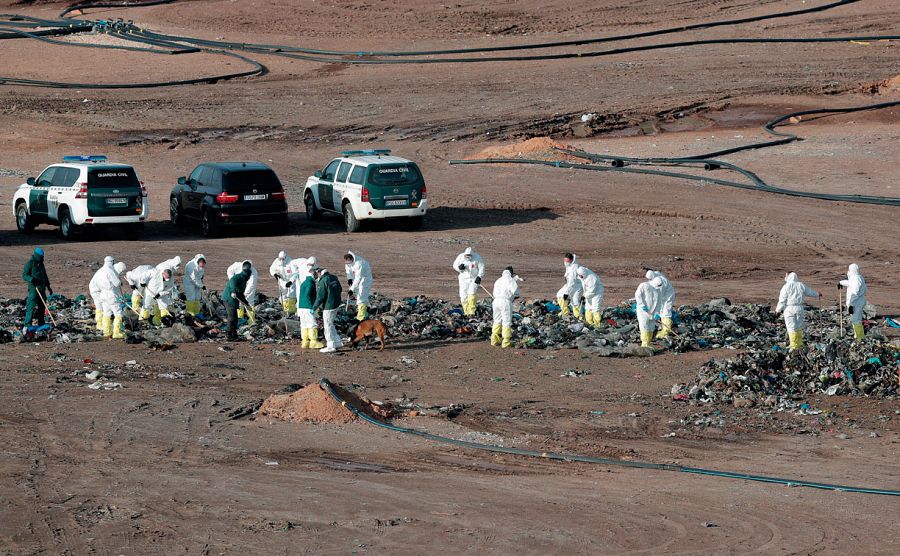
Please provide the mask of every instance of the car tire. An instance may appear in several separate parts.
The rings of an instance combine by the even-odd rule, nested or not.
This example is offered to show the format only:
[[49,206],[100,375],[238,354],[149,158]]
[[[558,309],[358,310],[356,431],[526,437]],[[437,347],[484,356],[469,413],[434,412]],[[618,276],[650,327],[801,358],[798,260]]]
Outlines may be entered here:
[[304,196],[304,203],[306,211],[306,216],[308,220],[313,221],[317,221],[321,219],[322,213],[316,205],[315,200],[313,194],[308,190]]
[[27,206],[25,202],[21,202],[17,208],[16,213],[16,223],[18,231],[26,234],[30,233],[34,230],[35,226],[34,222],[28,212]]
[[201,232],[204,237],[211,238],[217,237],[220,233],[221,227],[216,214],[211,209],[207,209],[203,211],[201,219]]
[[421,229],[424,223],[424,216],[417,216],[415,217],[410,217],[406,219],[406,222],[404,222],[404,229],[410,231],[416,231]]
[[60,233],[63,238],[67,240],[73,239],[74,236],[77,230],[77,226],[72,221],[70,212],[67,207],[62,207],[59,212],[59,217]]
[[356,217],[353,211],[351,204],[348,202],[343,205],[343,213],[345,228],[348,233],[355,233],[361,230],[361,222]]
[[179,227],[183,227],[185,223],[184,217],[177,197],[172,197],[170,201],[170,221],[174,226]]

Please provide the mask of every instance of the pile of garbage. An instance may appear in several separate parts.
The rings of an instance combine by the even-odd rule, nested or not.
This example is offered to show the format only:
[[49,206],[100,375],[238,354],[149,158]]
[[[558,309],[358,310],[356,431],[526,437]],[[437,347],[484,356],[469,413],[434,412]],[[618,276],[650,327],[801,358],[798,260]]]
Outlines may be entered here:
[[[601,325],[593,328],[570,316],[562,317],[554,301],[531,300],[515,304],[513,317],[514,343],[518,349],[576,349],[603,357],[649,356],[661,351],[680,352],[722,348],[767,351],[784,343],[784,326],[769,306],[756,304],[732,304],[728,299],[715,299],[705,304],[680,306],[676,311],[672,332],[667,338],[654,341],[655,348],[641,348],[634,306],[627,303],[605,309]],[[385,323],[392,343],[432,340],[444,341],[467,338],[487,341],[491,332],[491,309],[489,300],[480,301],[475,316],[465,316],[458,303],[421,296],[393,300],[376,294],[369,301],[369,314]],[[0,342],[38,340],[54,340],[58,342],[97,341],[103,337],[95,330],[92,303],[82,295],[71,300],[55,294],[48,301],[57,324],[44,337],[23,335],[19,327],[24,314],[24,301],[0,299]],[[203,304],[205,313],[195,318],[183,312],[177,301],[173,309],[175,316],[160,328],[138,320],[130,308],[126,309],[126,342],[143,343],[160,348],[186,342],[224,340],[224,309],[214,291]],[[258,294],[254,320],[243,319],[239,324],[238,335],[250,342],[280,344],[294,341],[300,334],[300,321],[295,315],[285,314],[278,299]],[[818,342],[839,336],[839,317],[836,307],[807,310],[807,341]],[[344,336],[355,323],[355,307],[349,306],[336,317],[337,330]],[[869,338],[884,340],[878,328],[869,326]],[[874,317],[874,310],[867,306],[867,316]]]
[[752,349],[740,353],[734,358],[712,359],[703,366],[697,378],[690,385],[674,385],[672,392],[676,399],[695,400],[701,403],[730,404],[741,408],[758,406],[791,409],[810,397],[816,395],[850,395],[895,398],[900,390],[900,341],[889,342],[873,339],[858,340],[833,338],[810,344],[809,348],[788,352],[782,349]]

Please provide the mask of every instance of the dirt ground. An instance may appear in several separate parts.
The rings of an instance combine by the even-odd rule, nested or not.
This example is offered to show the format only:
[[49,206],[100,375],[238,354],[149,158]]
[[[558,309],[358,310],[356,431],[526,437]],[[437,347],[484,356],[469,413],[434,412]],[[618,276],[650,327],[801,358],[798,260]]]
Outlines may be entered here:
[[[630,298],[648,265],[666,271],[684,304],[725,296],[736,302],[775,302],[784,272],[790,269],[836,304],[835,283],[851,261],[859,263],[881,313],[900,314],[900,213],[897,208],[793,198],[665,178],[538,167],[448,165],[489,149],[510,154],[527,138],[546,137],[593,152],[640,156],[687,155],[762,139],[761,124],[788,111],[900,100],[897,41],[806,45],[719,45],[557,61],[419,65],[349,66],[253,55],[271,70],[263,77],[186,87],[116,91],[0,87],[0,297],[22,297],[21,267],[34,245],[43,245],[54,290],[70,296],[86,292],[93,266],[108,253],[132,266],[203,252],[209,260],[207,284],[221,290],[229,263],[251,257],[264,269],[281,249],[340,270],[340,255],[350,248],[372,261],[377,292],[454,298],[457,282],[449,267],[454,255],[470,244],[486,258],[489,282],[509,263],[524,277],[523,296],[550,298],[562,283],[562,252],[573,251],[605,281],[607,305]],[[0,345],[0,552],[70,554],[421,553],[442,547],[453,553],[682,553],[893,554],[900,553],[896,498],[823,491],[666,472],[536,460],[453,448],[357,423],[311,424],[228,418],[229,413],[291,385],[316,382],[324,375],[377,401],[408,397],[426,406],[467,405],[458,418],[411,417],[403,425],[518,447],[695,466],[861,486],[900,489],[898,400],[816,397],[807,401],[828,416],[758,415],[756,410],[694,406],[671,401],[671,384],[689,381],[713,352],[614,360],[585,356],[578,351],[494,350],[479,342],[421,343],[330,356],[242,342],[226,353],[210,342],[163,352],[110,343]],[[800,1],[741,2],[736,0],[523,2],[323,2],[194,0],[147,8],[92,10],[87,17],[132,19],[148,28],[172,34],[346,50],[451,48],[592,37],[807,7]],[[142,241],[90,238],[66,243],[47,226],[28,236],[16,232],[10,201],[17,185],[66,154],[101,153],[134,166],[150,190],[151,220]],[[804,141],[727,157],[777,185],[801,190],[895,196],[900,192],[900,108],[811,119],[790,126]],[[419,233],[382,229],[349,236],[336,220],[307,223],[300,198],[305,179],[344,149],[378,146],[417,161],[425,174],[432,211]],[[260,160],[273,166],[287,186],[292,213],[290,235],[248,234],[211,240],[174,230],[167,220],[168,193],[176,179],[204,160]],[[154,55],[0,40],[0,75],[76,82],[178,79],[243,69],[238,61],[205,54]],[[818,14],[689,33],[690,38],[896,34],[900,7],[891,0],[867,0]],[[65,4],[0,0],[3,11],[54,18]],[[92,391],[84,372],[97,369],[123,388]],[[733,416],[723,427],[696,425],[697,414]],[[584,134],[579,117],[599,113],[605,123]],[[559,377],[573,367],[592,371],[579,378]],[[262,279],[261,291],[275,294],[273,280]]]

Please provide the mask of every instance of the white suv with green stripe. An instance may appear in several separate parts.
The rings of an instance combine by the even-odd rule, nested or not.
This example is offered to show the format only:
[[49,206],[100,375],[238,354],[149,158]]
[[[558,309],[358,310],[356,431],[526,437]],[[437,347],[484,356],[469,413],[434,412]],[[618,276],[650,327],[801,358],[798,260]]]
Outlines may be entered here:
[[384,219],[396,219],[410,229],[420,229],[427,210],[427,191],[423,176],[417,165],[407,159],[390,155],[390,149],[346,151],[307,179],[304,191],[304,200],[307,216],[310,220],[319,220],[324,212],[342,215],[347,232],[357,232],[365,220]]
[[18,230],[23,233],[30,233],[39,223],[59,226],[61,235],[69,240],[78,231],[109,226],[121,229],[127,239],[136,239],[140,234],[148,215],[147,191],[131,166],[107,163],[105,155],[63,156],[63,163],[49,166],[36,178],[30,178],[17,189],[12,203]]

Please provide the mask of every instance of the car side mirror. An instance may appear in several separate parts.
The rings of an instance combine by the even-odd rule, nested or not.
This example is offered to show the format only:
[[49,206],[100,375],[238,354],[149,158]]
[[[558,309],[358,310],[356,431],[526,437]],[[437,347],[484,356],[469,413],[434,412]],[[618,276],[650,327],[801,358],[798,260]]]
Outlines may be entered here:
[[177,179],[177,183],[180,185],[186,185],[187,182],[186,177],[182,176]]
[[323,173],[321,170],[317,170],[314,174],[314,177],[318,178],[322,178],[323,177]]
[[36,179],[33,177],[28,177],[26,183],[30,186],[34,186],[36,183]]

